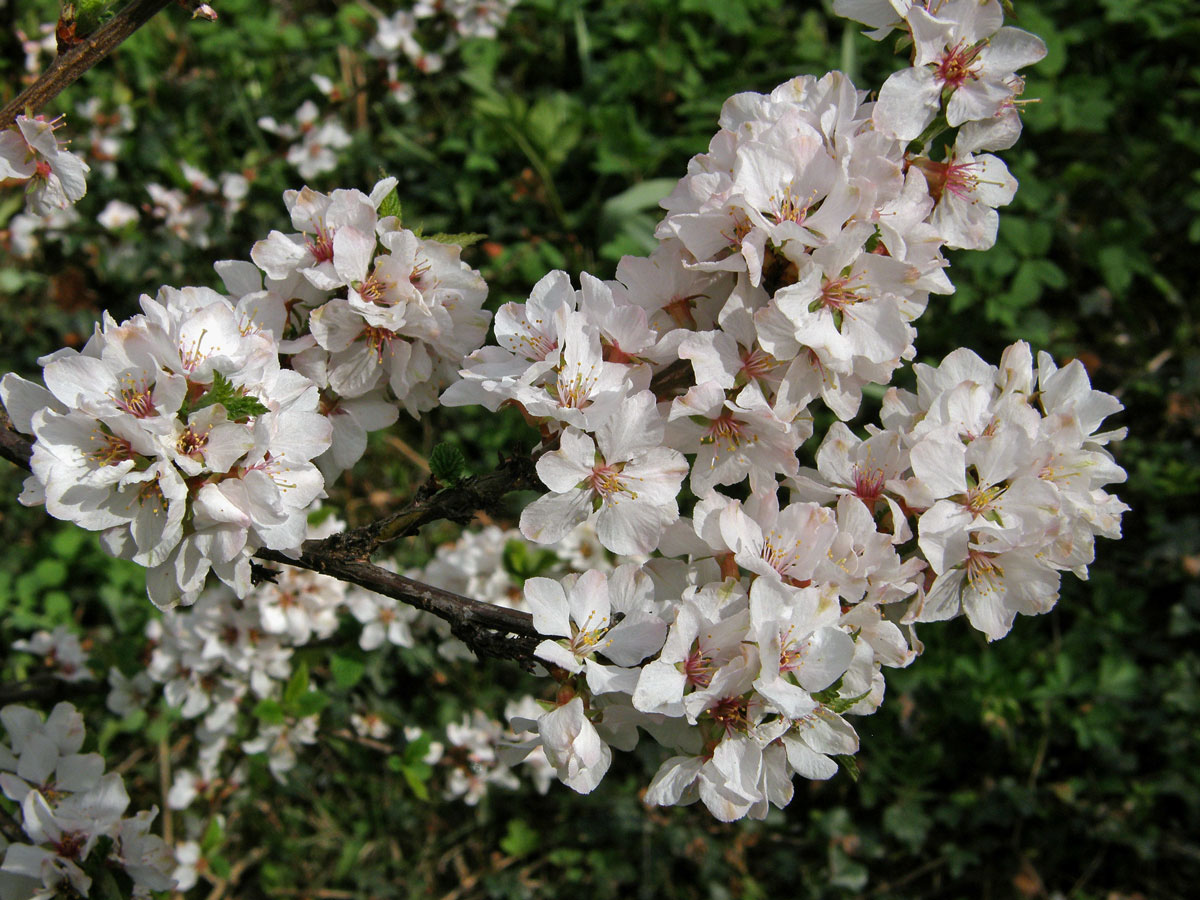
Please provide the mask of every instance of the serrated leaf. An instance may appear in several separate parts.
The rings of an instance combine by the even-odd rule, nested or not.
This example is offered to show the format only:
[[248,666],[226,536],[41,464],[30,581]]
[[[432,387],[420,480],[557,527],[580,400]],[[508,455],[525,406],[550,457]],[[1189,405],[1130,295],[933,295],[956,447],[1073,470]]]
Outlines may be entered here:
[[833,757],[839,765],[849,776],[853,781],[857,782],[859,773],[856,757],[848,754],[840,754]]
[[831,711],[838,714],[844,713],[870,694],[870,690],[853,697],[834,697],[823,704]]
[[467,248],[487,238],[487,233],[437,233],[426,237],[423,239],[448,245],[457,246],[460,248]]
[[825,689],[812,693],[812,699],[820,703],[827,705],[831,702],[837,699],[841,687],[843,682],[843,677],[838,678],[834,683]]
[[338,687],[345,689],[351,688],[359,682],[365,673],[365,663],[361,660],[354,657],[338,654],[334,654],[330,663],[331,672]]
[[379,217],[395,216],[399,222],[402,215],[402,205],[396,188],[393,188],[383,200],[380,205],[378,211]]
[[466,464],[464,456],[459,448],[449,444],[443,443],[436,446],[430,454],[429,463],[431,473],[436,480],[444,484],[452,484],[458,481],[464,473]]
[[239,421],[254,416],[262,415],[269,411],[256,397],[246,395],[244,387],[235,387],[223,374],[213,371],[213,385],[189,407],[185,405],[180,414],[184,418],[199,410],[218,403],[223,406],[230,421]]

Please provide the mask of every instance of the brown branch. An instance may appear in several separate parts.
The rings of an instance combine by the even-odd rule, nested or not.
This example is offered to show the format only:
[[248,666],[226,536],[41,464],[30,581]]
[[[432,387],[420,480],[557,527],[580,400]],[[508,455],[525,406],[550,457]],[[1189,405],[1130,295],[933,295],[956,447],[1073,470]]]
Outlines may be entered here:
[[449,623],[453,634],[465,643],[478,655],[514,660],[527,667],[533,665],[533,651],[540,640],[530,614],[482,602],[411,579],[361,560],[350,559],[326,540],[305,541],[299,559],[292,559],[277,551],[261,549],[254,554],[256,558],[321,573],[395,599],[433,614]]
[[406,507],[365,526],[328,538],[329,546],[348,558],[366,560],[384,543],[414,534],[423,525],[433,521],[447,520],[460,524],[468,524],[480,510],[495,514],[506,494],[520,490],[543,490],[537,477],[534,460],[526,456],[504,459],[495,471],[483,475],[469,477],[450,487],[441,488],[436,480],[430,478]]
[[22,113],[35,113],[128,38],[168,4],[172,0],[132,0],[107,22],[66,51],[59,54],[38,80],[0,110],[0,124],[7,127]]
[[36,675],[29,680],[0,686],[0,705],[32,701],[61,700],[69,700],[82,695],[102,694],[108,691],[107,682],[92,680],[66,681],[52,675]]
[[8,460],[23,469],[30,470],[33,441],[27,436],[17,431],[13,425],[6,411],[0,407],[0,457]]

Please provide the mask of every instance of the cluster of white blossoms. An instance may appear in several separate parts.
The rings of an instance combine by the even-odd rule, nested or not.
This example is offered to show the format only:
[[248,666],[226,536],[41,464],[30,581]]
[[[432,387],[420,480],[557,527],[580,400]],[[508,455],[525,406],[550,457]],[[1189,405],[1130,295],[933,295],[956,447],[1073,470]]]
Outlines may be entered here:
[[0,743],[0,790],[16,805],[27,842],[8,842],[0,835],[0,848],[5,852],[0,867],[0,895],[11,898],[47,898],[71,895],[88,896],[96,872],[103,871],[111,879],[116,873],[129,880],[133,897],[149,897],[153,891],[173,890],[175,883],[171,875],[175,862],[171,849],[162,839],[149,831],[158,809],[125,816],[130,800],[119,773],[104,773],[104,760],[98,753],[80,753],[85,738],[84,719],[70,703],[59,703],[44,721],[41,713],[23,706],[9,705],[0,710],[0,721],[7,735],[7,743]]
[[22,503],[44,503],[51,515],[100,532],[108,552],[148,567],[148,593],[159,606],[194,602],[211,570],[243,597],[250,587],[250,557],[259,547],[295,553],[303,540],[308,506],[324,494],[325,483],[358,460],[366,448],[366,433],[393,424],[401,404],[413,415],[436,406],[438,391],[450,383],[465,353],[481,344],[490,316],[480,309],[488,291],[480,275],[460,261],[458,246],[420,238],[377,210],[396,183],[388,178],[370,196],[350,189],[327,196],[307,189],[285,195],[296,233],[273,232],[253,247],[251,262],[225,261],[216,264],[229,294],[205,288],[161,288],[156,298],[141,297],[143,313],[120,324],[108,316],[80,352],[64,349],[42,359],[44,387],[10,374],[0,382],[0,394],[17,429],[37,437]]
[[[1039,38],[1003,25],[1000,0],[848,0],[837,7],[883,32],[898,26],[911,35],[914,65],[891,77],[875,103],[840,73],[792,79],[769,94],[739,93],[724,104],[718,133],[668,198],[653,254],[622,259],[614,281],[550,272],[523,304],[506,303],[495,316],[495,345],[484,347],[486,286],[452,246],[401,228],[389,178],[371,191],[287,192],[294,233],[270,232],[245,261],[217,263],[228,292],[165,289],[126,324],[106,319],[82,353],[63,350],[44,359],[45,389],[8,375],[0,389],[16,427],[37,436],[25,500],[103,534],[110,551],[149,566],[149,594],[161,605],[198,598],[210,569],[246,599],[254,549],[295,552],[304,536],[305,510],[331,479],[362,456],[367,432],[442,404],[518,407],[543,438],[535,468],[547,491],[521,514],[520,533],[572,562],[524,565],[519,596],[502,570],[507,539],[499,532],[439,557],[423,577],[493,602],[527,609],[542,639],[534,652],[556,683],[551,701],[514,710],[499,752],[489,755],[499,727],[469,720],[453,740],[486,784],[493,766],[533,758],[578,792],[595,790],[617,750],[630,750],[644,731],[669,751],[645,795],[655,805],[703,802],[720,820],[759,817],[791,800],[793,775],[826,780],[859,749],[850,716],[874,713],[884,698],[883,668],[909,665],[921,649],[913,626],[963,615],[991,640],[1007,634],[1017,616],[1050,610],[1064,569],[1086,578],[1096,534],[1117,538],[1124,505],[1104,489],[1125,476],[1104,447],[1121,433],[1098,429],[1121,404],[1091,387],[1079,361],[1062,367],[1016,343],[996,368],[961,349],[936,366],[916,365],[917,393],[888,389],[879,424],[852,431],[867,384],[886,385],[915,352],[915,324],[933,293],[951,293],[943,247],[987,249],[1017,184],[991,150],[1008,148],[1020,133],[1018,69],[1045,54]],[[222,600],[219,614],[248,624],[180,642],[180,697],[214,734],[246,688],[221,688],[208,659],[253,688],[281,681],[287,647],[333,628],[325,606],[295,591],[284,602]],[[412,617],[395,604],[346,596],[367,648],[412,641]],[[299,715],[242,746],[274,753],[279,774],[316,729]],[[815,469],[800,467],[818,399],[839,420],[820,438]]]
[[[260,117],[257,121],[259,128],[293,142],[286,152],[286,161],[296,168],[302,178],[310,179],[319,174],[335,170],[338,164],[338,152],[353,143],[351,135],[334,115],[323,115],[314,100],[306,100],[296,109],[293,122],[278,123],[273,116]],[[311,79],[324,96],[330,96],[335,90],[333,82],[325,76],[315,75]]]
[[[542,428],[543,448],[536,470],[549,492],[524,510],[520,529],[531,540],[553,544],[580,521],[592,521],[602,546],[616,553],[657,554],[646,564],[526,582],[525,595],[543,639],[536,652],[560,686],[542,714],[515,723],[529,735],[512,752],[541,748],[563,782],[581,793],[595,789],[617,749],[631,749],[640,729],[671,750],[646,794],[653,805],[703,801],[717,818],[761,817],[792,799],[792,777],[830,778],[859,745],[847,716],[872,713],[884,698],[883,666],[907,666],[921,649],[911,625],[963,614],[991,640],[1007,634],[1016,615],[1046,612],[1057,600],[1060,570],[1086,576],[1095,534],[1117,537],[1123,504],[1102,489],[1125,475],[1102,447],[1119,433],[1096,433],[1102,419],[1121,405],[1091,388],[1080,362],[1059,370],[1021,343],[1008,349],[999,370],[960,350],[938,367],[917,366],[918,394],[891,390],[865,441],[838,421],[820,443],[817,469],[800,471],[797,452],[813,433],[811,403],[818,399],[842,421],[856,416],[866,383],[889,384],[897,367],[914,356],[915,325],[933,293],[951,292],[942,247],[985,249],[996,240],[997,207],[1011,200],[1017,185],[998,158],[977,151],[1009,147],[1021,129],[1014,104],[1023,84],[1013,71],[1044,56],[1042,41],[1003,23],[999,0],[951,0],[892,13],[913,36],[915,65],[891,78],[875,104],[839,73],[793,79],[767,95],[737,94],[721,110],[721,130],[665,202],[658,249],[648,258],[624,258],[612,283],[584,275],[578,291],[560,271],[543,278],[526,304],[507,304],[495,317],[496,344],[474,354],[442,402],[518,406]],[[696,500],[690,517],[680,516],[679,496],[685,480]],[[956,127],[954,143],[932,139]]]
[[391,16],[377,15],[377,33],[367,45],[367,51],[372,57],[392,61],[404,57],[416,71],[425,74],[434,74],[444,67],[446,59],[458,46],[461,40],[469,38],[495,38],[519,0],[418,0],[408,8],[396,10]]
[[32,117],[19,115],[14,124],[0,132],[0,183],[10,181],[26,184],[28,210],[34,214],[44,216],[70,207],[86,194],[86,176],[90,169],[79,157],[61,147],[54,133],[62,123],[62,119],[48,120],[40,116]]

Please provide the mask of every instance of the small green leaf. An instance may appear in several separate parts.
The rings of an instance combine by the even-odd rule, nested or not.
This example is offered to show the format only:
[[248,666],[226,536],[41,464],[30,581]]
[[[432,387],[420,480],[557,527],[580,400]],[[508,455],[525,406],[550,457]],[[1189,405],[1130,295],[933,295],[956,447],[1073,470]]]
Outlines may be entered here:
[[509,822],[506,835],[500,842],[501,849],[510,856],[519,857],[526,855],[536,849],[540,843],[540,834],[521,819],[514,819]]
[[856,757],[848,754],[841,754],[833,757],[844,771],[848,774],[852,781],[857,782],[859,773]]
[[397,773],[402,771],[404,767],[404,761],[400,756],[393,754],[386,758],[385,762],[389,770]]
[[294,704],[295,715],[301,718],[319,714],[330,703],[330,698],[325,694],[315,691],[311,691],[299,697]]
[[432,733],[423,733],[415,739],[409,742],[405,748],[404,753],[404,762],[410,765],[417,763],[426,756],[432,743]]
[[831,711],[838,714],[844,713],[870,694],[869,690],[859,695],[852,697],[835,697],[823,704]]
[[214,816],[209,822],[204,832],[200,842],[200,847],[202,855],[207,855],[221,845],[224,836],[219,816]]
[[557,561],[557,556],[553,551],[541,548],[534,550],[521,540],[513,539],[506,544],[502,557],[505,569],[518,581],[522,583],[528,578],[535,577],[549,570]]
[[308,692],[309,682],[309,676],[308,665],[304,662],[300,662],[289,679],[284,691],[282,701],[283,705],[290,706],[296,703],[302,696]]
[[813,700],[826,705],[837,698],[843,681],[842,677],[839,677],[834,683],[825,689],[811,694]]
[[488,235],[485,233],[437,233],[426,237],[423,239],[461,248],[466,248],[486,239]]
[[429,463],[431,473],[436,480],[444,484],[453,484],[462,478],[466,467],[465,459],[460,449],[450,444],[443,443],[436,446],[430,454]]
[[359,682],[365,673],[365,663],[361,660],[354,657],[334,653],[330,665],[334,680],[338,687],[345,689],[351,688]]
[[402,205],[396,188],[393,188],[382,201],[379,207],[378,212],[379,217],[395,216],[400,221],[402,214]]
[[235,387],[223,374],[213,371],[213,385],[190,407],[185,406],[179,413],[184,418],[199,410],[220,403],[225,409],[229,421],[237,421],[264,414],[270,410],[256,398],[247,395],[245,387]]
[[231,873],[231,866],[227,859],[219,854],[208,858],[207,860],[209,867],[213,874],[222,879],[228,879]]
[[262,721],[265,725],[282,725],[285,720],[283,709],[279,703],[272,699],[264,699],[255,705],[253,712],[254,716]]
[[412,791],[421,800],[426,802],[429,798],[429,793],[427,787],[416,772],[410,766],[404,766],[401,771],[404,778]]

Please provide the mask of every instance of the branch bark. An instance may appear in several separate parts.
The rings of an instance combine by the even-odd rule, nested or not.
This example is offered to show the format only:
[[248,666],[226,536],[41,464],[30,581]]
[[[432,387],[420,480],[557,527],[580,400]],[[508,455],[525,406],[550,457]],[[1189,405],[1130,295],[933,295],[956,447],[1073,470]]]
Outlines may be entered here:
[[132,0],[107,22],[65,52],[59,54],[39,79],[0,110],[0,126],[6,127],[14,122],[17,116],[26,112],[35,113],[123,42],[173,0]]
[[[489,604],[402,576],[369,562],[368,555],[383,542],[414,533],[421,524],[439,519],[467,522],[476,510],[495,506],[508,491],[538,487],[533,461],[527,457],[505,460],[495,472],[467,479],[453,487],[417,499],[405,509],[354,531],[305,542],[297,559],[263,547],[254,554],[257,559],[315,571],[395,599],[436,615],[450,624],[452,632],[478,655],[513,660],[528,668],[534,664],[533,651],[540,639],[529,614]],[[6,414],[0,409],[0,456],[28,470],[33,441],[13,428]]]

